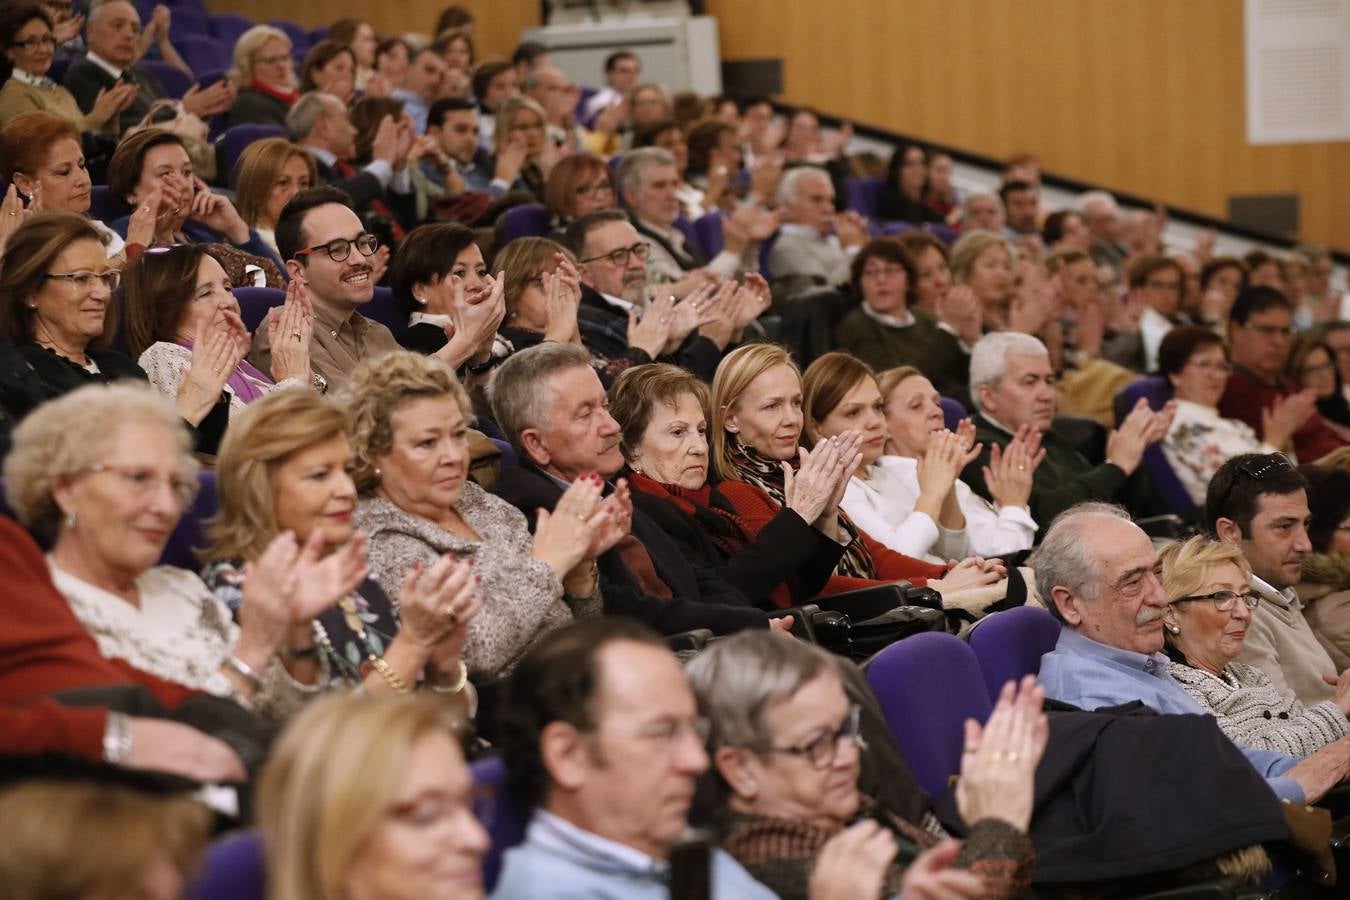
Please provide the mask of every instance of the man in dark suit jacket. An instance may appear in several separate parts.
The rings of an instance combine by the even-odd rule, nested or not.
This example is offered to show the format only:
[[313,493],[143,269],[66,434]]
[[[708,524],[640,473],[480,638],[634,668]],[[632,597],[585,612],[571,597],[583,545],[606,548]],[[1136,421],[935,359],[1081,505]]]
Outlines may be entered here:
[[[138,89],[135,99],[121,113],[119,123],[123,131],[138,124],[150,110],[153,103],[167,96],[164,87],[154,75],[136,66],[141,25],[136,8],[125,0],[107,0],[92,6],[87,25],[88,53],[68,67],[63,80],[83,112],[90,113],[100,94],[121,82],[134,83]],[[234,101],[234,90],[224,80],[205,89],[195,86],[181,99],[184,109],[203,118],[228,110]]]
[[[505,469],[493,490],[525,513],[532,523],[537,509],[551,510],[573,480],[593,473],[609,480],[621,470],[624,461],[618,449],[619,426],[606,410],[606,395],[584,349],[571,344],[544,343],[515,354],[497,369],[491,388],[494,416],[521,458],[519,467]],[[702,627],[721,634],[766,626],[769,617],[710,568],[694,568],[656,522],[634,510],[630,535],[598,559],[605,613],[638,617],[666,635]],[[610,503],[619,508],[614,487],[606,487]]]
[[351,196],[354,207],[364,220],[372,213],[391,219],[399,228],[408,229],[417,225],[415,198],[405,160],[414,135],[391,120],[382,124],[372,143],[372,160],[359,170],[349,162],[355,155],[356,128],[350,121],[347,109],[337,97],[319,92],[311,92],[301,96],[288,113],[286,121],[291,140],[300,145],[314,157],[319,183],[339,188]]

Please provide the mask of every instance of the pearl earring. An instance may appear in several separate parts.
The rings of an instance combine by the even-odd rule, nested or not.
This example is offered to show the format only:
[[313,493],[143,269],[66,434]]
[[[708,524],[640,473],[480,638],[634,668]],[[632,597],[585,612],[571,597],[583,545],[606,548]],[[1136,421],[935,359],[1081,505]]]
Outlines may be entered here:
[[72,529],[75,527],[77,519],[76,512],[72,510],[65,514],[63,522],[66,529]]
[[1180,633],[1180,629],[1179,626],[1173,625],[1168,625],[1167,628],[1171,634],[1176,635]]

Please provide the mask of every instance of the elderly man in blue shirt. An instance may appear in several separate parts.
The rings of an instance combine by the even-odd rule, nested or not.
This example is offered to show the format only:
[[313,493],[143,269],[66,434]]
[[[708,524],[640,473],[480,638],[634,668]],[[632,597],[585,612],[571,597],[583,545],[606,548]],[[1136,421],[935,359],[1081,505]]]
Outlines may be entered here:
[[[1076,505],[1055,518],[1032,561],[1040,594],[1052,613],[1064,625],[1054,650],[1042,657],[1039,679],[1048,697],[1088,710],[1140,701],[1160,714],[1209,715],[1171,676],[1163,653],[1163,615],[1169,605],[1158,577],[1159,559],[1151,541],[1121,507],[1096,502]],[[1350,740],[1348,736],[1305,758],[1237,746],[1281,799],[1312,804],[1350,774]]]

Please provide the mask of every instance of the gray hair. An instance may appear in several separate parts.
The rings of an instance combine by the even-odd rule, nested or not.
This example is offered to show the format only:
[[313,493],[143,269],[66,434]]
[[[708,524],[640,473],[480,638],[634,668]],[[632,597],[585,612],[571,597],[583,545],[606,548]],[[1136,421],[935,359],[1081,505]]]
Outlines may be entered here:
[[976,409],[982,411],[979,395],[979,386],[996,384],[1003,376],[1007,368],[1007,354],[1012,353],[1031,355],[1048,355],[1048,350],[1037,337],[1018,332],[992,332],[982,337],[972,348],[969,369],[969,391]]
[[1086,599],[1096,599],[1100,591],[1101,572],[1099,562],[1088,547],[1085,529],[1092,519],[1110,518],[1131,521],[1129,513],[1116,504],[1092,501],[1076,504],[1055,517],[1036,551],[1028,561],[1035,573],[1036,587],[1048,609],[1060,622],[1065,621],[1052,595],[1054,587],[1063,587]]
[[788,699],[805,684],[823,671],[838,672],[837,664],[831,654],[819,647],[802,641],[784,640],[765,631],[745,631],[713,643],[703,652],[686,664],[685,673],[702,712],[711,722],[711,746],[740,746],[762,750],[771,744],[772,737],[765,728],[764,714],[774,704]]
[[[319,91],[312,91],[301,95],[286,116],[286,128],[291,141],[299,143],[306,139],[313,131],[317,122],[327,111],[326,106],[329,95]],[[331,97],[340,103],[340,98]]]
[[676,166],[675,157],[668,151],[659,147],[644,147],[632,150],[623,155],[616,174],[617,179],[626,203],[629,192],[639,189],[646,170],[655,166]]
[[528,428],[547,428],[550,423],[552,392],[542,390],[543,383],[557,373],[580,366],[590,367],[590,354],[585,348],[571,343],[545,342],[512,355],[496,369],[488,388],[488,396],[495,420],[509,442],[524,461],[530,458],[521,441],[521,433]]
[[779,182],[776,194],[776,204],[780,207],[786,206],[795,202],[799,188],[801,182],[808,178],[815,177],[821,177],[832,184],[829,172],[819,166],[808,165],[790,168],[782,177]]
[[93,0],[88,9],[88,17],[86,23],[86,30],[94,26],[102,16],[101,9],[114,3],[125,3],[130,6],[136,14],[138,21],[141,19],[140,11],[132,0]]
[[1113,195],[1103,190],[1090,190],[1080,194],[1075,198],[1074,207],[1080,213],[1086,213],[1089,208],[1096,204],[1107,204],[1115,212],[1119,212],[1119,206]]
[[1000,210],[1002,215],[1005,211],[1003,200],[997,192],[987,191],[972,191],[965,194],[962,203],[962,208],[963,218],[968,211],[971,202],[978,199],[989,199],[994,201]]

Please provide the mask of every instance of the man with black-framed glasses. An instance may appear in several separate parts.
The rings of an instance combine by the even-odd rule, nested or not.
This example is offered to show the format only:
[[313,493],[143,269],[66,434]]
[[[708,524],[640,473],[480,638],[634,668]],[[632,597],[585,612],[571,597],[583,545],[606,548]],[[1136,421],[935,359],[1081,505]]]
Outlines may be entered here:
[[1313,549],[1306,530],[1311,519],[1306,490],[1307,480],[1280,454],[1243,454],[1230,459],[1214,475],[1207,491],[1204,522],[1218,539],[1239,546],[1252,570],[1251,584],[1264,601],[1254,610],[1238,661],[1256,667],[1266,674],[1283,697],[1293,698],[1310,707],[1333,697],[1336,688],[1324,678],[1337,676],[1336,666],[1303,614],[1303,604],[1293,587],[1300,581],[1303,557]]
[[[1231,360],[1234,366],[1219,406],[1220,415],[1247,423],[1264,440],[1266,412],[1283,403],[1288,397],[1304,393],[1302,388],[1282,376],[1293,338],[1293,306],[1282,293],[1270,287],[1254,286],[1243,289],[1233,304],[1227,328]],[[1293,434],[1293,449],[1300,461],[1311,462],[1344,445],[1315,408]]]
[[[375,256],[380,241],[366,230],[351,206],[351,197],[334,187],[318,187],[299,192],[283,208],[276,227],[276,242],[291,278],[305,283],[314,309],[314,325],[310,347],[310,366],[330,391],[342,386],[359,361],[401,349],[388,328],[361,315],[357,309],[372,299],[376,276]],[[268,328],[257,328],[249,358],[254,365],[270,371],[271,349]],[[278,336],[280,340],[300,339],[299,334]]]

